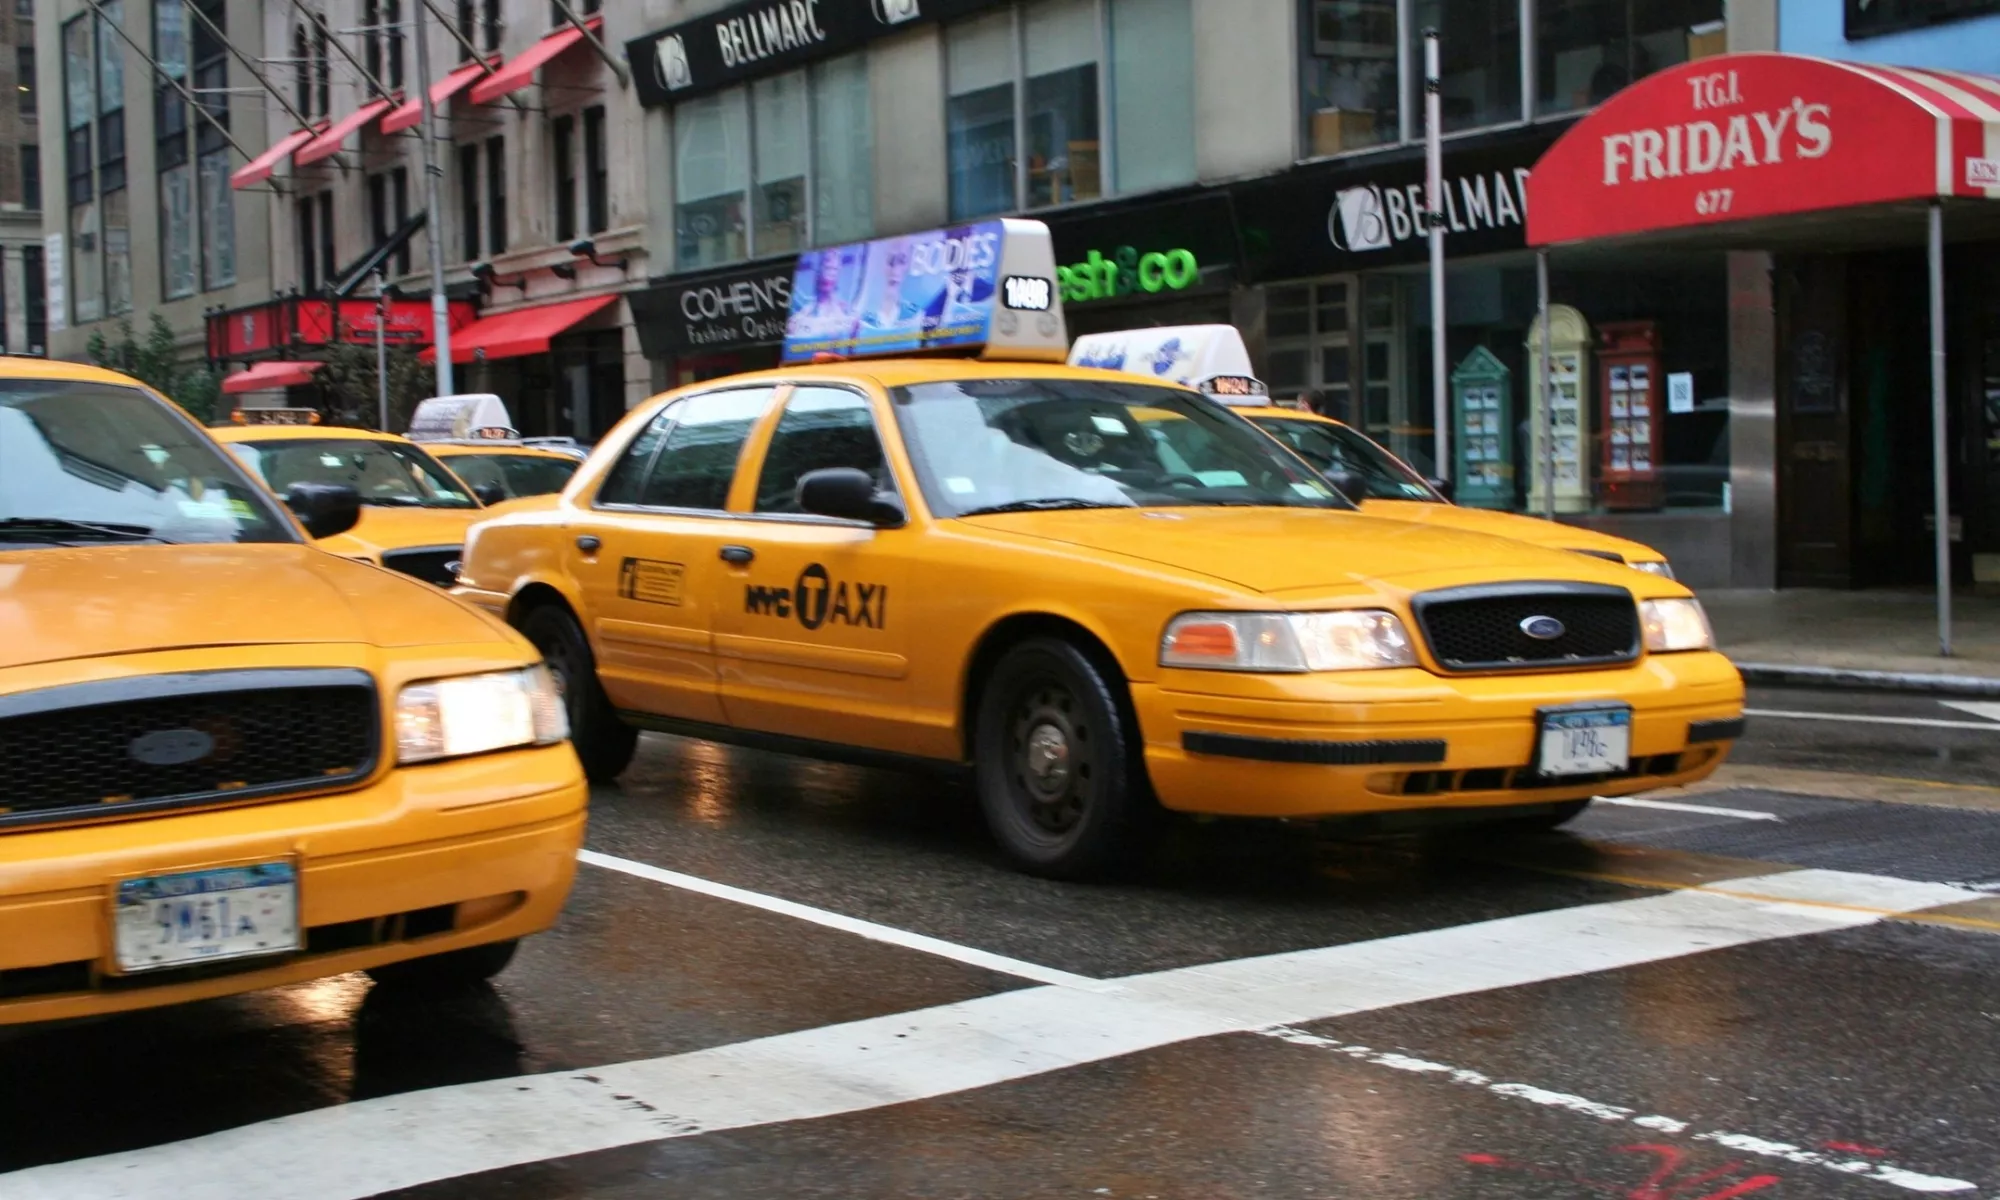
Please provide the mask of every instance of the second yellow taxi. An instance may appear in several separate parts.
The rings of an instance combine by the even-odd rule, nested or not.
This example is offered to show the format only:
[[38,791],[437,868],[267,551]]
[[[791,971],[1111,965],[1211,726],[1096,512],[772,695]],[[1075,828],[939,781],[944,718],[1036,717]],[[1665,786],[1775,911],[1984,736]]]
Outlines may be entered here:
[[517,625],[542,651],[564,687],[578,752],[593,777],[617,776],[633,756],[636,729],[658,729],[838,758],[969,768],[992,831],[1018,866],[1050,875],[1086,875],[1132,847],[1155,806],[1192,813],[1287,818],[1365,817],[1378,826],[1452,818],[1553,825],[1594,797],[1695,781],[1714,770],[1741,729],[1743,687],[1685,586],[1607,561],[1500,538],[1360,514],[1302,458],[1194,390],[1069,365],[1045,227],[999,220],[935,234],[801,256],[787,356],[887,353],[708,381],[648,400],[611,432],[560,497],[520,502],[471,532],[458,594]]

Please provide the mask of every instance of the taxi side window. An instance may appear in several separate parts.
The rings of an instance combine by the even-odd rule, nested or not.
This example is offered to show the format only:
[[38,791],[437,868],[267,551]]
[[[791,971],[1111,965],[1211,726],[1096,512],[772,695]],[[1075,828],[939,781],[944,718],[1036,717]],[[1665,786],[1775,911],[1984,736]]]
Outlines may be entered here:
[[597,502],[603,504],[637,504],[640,489],[663,441],[688,402],[684,400],[677,400],[665,406],[630,444],[599,491]]
[[774,392],[773,388],[728,390],[687,398],[664,439],[639,491],[636,503],[645,507],[723,510],[742,450],[755,423],[768,407]]
[[760,513],[801,513],[795,497],[799,478],[813,470],[848,466],[869,472],[883,491],[894,491],[869,401],[864,396],[844,389],[802,386],[793,392],[773,434],[757,486],[755,510]]

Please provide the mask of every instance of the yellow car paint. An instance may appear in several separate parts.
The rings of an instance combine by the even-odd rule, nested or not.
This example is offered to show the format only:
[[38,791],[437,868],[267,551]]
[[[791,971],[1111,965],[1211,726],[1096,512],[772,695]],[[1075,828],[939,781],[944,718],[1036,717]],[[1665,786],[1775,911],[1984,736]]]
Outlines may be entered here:
[[[606,699],[629,722],[726,739],[793,742],[807,752],[882,754],[963,765],[975,759],[970,723],[988,643],[1022,629],[1056,629],[1105,658],[1128,693],[1153,791],[1166,807],[1190,812],[1293,817],[1566,801],[1696,781],[1716,769],[1728,741],[1691,745],[1689,723],[1740,717],[1743,687],[1731,663],[1711,650],[1643,654],[1616,667],[1445,672],[1425,647],[1416,667],[1296,674],[1162,668],[1162,630],[1185,611],[1390,609],[1414,632],[1411,598],[1430,590],[1476,584],[1559,581],[1623,588],[1638,600],[1689,597],[1685,586],[1606,561],[1475,532],[1348,511],[1271,507],[1122,508],[939,518],[931,511],[894,411],[891,388],[949,380],[1014,379],[1141,384],[1128,375],[1056,365],[912,359],[803,366],[698,383],[638,405],[604,440],[560,496],[483,521],[471,531],[457,594],[511,621],[544,604],[566,606],[586,633]],[[848,388],[865,396],[908,521],[900,527],[753,512],[758,475],[784,405],[797,385]],[[617,462],[666,404],[723,388],[773,390],[741,452],[723,511],[654,510],[595,502]],[[1632,775],[1528,787],[1517,776],[1534,759],[1538,707],[1597,698],[1632,705]],[[1189,751],[1187,734],[1305,742],[1443,739],[1448,752],[1424,767],[1253,760]],[[809,589],[832,610],[813,627],[783,617],[783,601]]]
[[[1665,563],[1665,556],[1653,548],[1626,538],[1526,515],[1462,506],[1438,497],[1420,500],[1355,497],[1365,513],[1516,539],[1547,548],[1569,550],[1629,563]],[[1286,440],[1278,431],[1284,422],[1305,422],[1354,431],[1343,422],[1301,409],[1247,406],[1234,408],[1238,414]],[[1417,478],[1419,474],[1375,442],[1380,453]]]
[[[101,809],[27,807],[29,795],[0,790],[0,982],[0,1025],[89,1016],[236,993],[509,941],[552,926],[568,892],[583,831],[587,788],[566,742],[408,765],[397,762],[396,700],[403,685],[441,677],[529,668],[539,657],[518,633],[428,586],[318,550],[287,517],[272,539],[254,542],[181,543],[0,540],[0,747],[14,722],[73,709],[83,721],[104,696],[152,695],[171,683],[193,704],[229,686],[282,686],[255,672],[339,672],[372,685],[376,709],[373,766],[357,777],[279,785],[232,799],[229,784],[160,797],[104,795]],[[121,977],[114,954],[114,901],[119,881],[265,862],[290,862],[297,871],[298,922],[305,950],[237,959],[227,971],[175,968]],[[53,381],[135,392],[182,424],[174,433],[207,448],[251,497],[257,482],[191,420],[131,379],[86,367],[9,358],[0,362],[0,412],[20,380]],[[220,746],[217,770],[237,771],[227,748],[249,737],[237,712],[196,720]]]

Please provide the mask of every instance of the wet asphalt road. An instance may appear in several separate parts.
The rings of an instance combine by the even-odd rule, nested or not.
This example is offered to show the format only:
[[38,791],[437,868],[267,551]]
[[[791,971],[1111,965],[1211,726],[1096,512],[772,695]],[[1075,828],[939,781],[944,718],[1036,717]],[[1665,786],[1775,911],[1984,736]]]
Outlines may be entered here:
[[[2000,810],[2000,712],[1948,708],[1931,698],[1757,690],[1752,712],[1829,714],[1839,721],[1755,715],[1735,761],[1747,767],[1955,785],[1948,808],[1729,786],[1594,809],[1551,839],[1341,843],[1299,826],[1182,823],[1129,878],[1085,887],[1013,875],[988,844],[968,796],[949,784],[649,736],[624,783],[597,791],[587,864],[560,928],[530,942],[495,986],[443,1003],[412,1003],[351,977],[93,1023],[0,1032],[0,1173],[0,1196],[358,1196],[378,1192],[430,1200],[692,1197],[1629,1197],[1635,1200],[2000,1194],[2000,897]],[[1234,1018],[1289,981],[1299,989],[1283,1019]],[[1792,867],[1814,882],[1809,899],[1772,903]],[[1468,945],[1515,940],[1488,968]]]

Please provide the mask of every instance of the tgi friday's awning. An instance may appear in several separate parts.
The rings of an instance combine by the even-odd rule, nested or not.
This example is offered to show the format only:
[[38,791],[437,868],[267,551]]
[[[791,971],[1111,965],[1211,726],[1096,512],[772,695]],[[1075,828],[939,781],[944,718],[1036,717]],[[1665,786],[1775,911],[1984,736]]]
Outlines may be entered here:
[[[1940,653],[1952,654],[1943,253],[1945,205],[1999,215],[1981,202],[2000,198],[2000,78],[1950,71],[1880,66],[1774,53],[1743,53],[1698,60],[1652,75],[1619,92],[1568,130],[1533,166],[1526,189],[1528,242],[1539,248],[1609,239],[1701,236],[1713,244],[1765,249],[1784,226],[1813,223],[1832,230],[1872,222],[1871,237],[1902,220],[1905,241],[1915,241],[1914,219],[1895,215],[1919,203],[1928,211],[1934,519]],[[1541,270],[1543,329],[1547,330],[1547,271]]]

